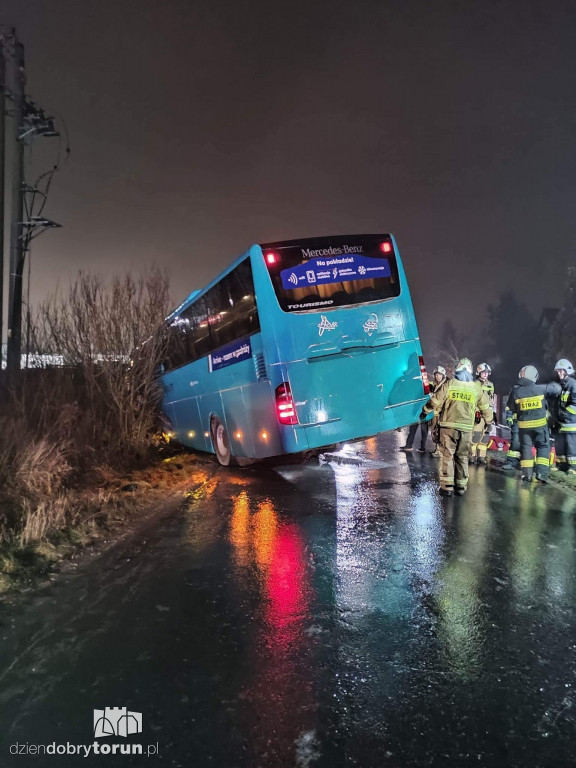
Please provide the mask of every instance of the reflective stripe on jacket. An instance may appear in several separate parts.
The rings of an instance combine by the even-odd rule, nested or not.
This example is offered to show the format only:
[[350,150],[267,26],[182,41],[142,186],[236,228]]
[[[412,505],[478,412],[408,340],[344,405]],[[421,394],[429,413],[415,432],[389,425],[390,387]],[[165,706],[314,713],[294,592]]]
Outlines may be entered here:
[[519,378],[513,387],[510,400],[508,406],[516,416],[519,429],[535,429],[547,426],[547,410],[545,400],[545,385],[539,385],[526,378]]
[[557,419],[560,424],[560,432],[576,432],[576,380],[569,376],[561,382],[562,390],[557,416]]
[[487,395],[491,409],[494,409],[495,403],[495,389],[494,385],[491,381],[487,380],[483,382],[480,378],[475,379],[482,390]]
[[438,423],[440,427],[448,427],[465,431],[473,431],[476,411],[480,411],[486,423],[490,424],[493,420],[493,413],[490,407],[487,394],[480,389],[477,381],[460,381],[454,378],[444,382],[439,386],[423,409],[424,413],[433,412],[438,415]]

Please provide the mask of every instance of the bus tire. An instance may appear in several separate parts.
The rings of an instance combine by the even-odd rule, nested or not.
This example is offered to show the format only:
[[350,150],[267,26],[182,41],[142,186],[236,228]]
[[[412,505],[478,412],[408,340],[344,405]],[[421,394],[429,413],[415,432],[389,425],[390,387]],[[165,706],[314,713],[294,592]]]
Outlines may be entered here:
[[228,437],[225,426],[222,423],[217,417],[213,416],[211,420],[211,435],[212,443],[217,460],[223,466],[229,466],[232,462],[232,456]]

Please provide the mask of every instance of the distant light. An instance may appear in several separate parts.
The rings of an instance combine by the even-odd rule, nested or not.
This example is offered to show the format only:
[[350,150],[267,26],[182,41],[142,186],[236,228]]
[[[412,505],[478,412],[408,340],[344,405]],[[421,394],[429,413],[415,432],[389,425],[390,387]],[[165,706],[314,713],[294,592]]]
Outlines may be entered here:
[[243,436],[242,432],[241,431],[237,431],[235,434],[235,438],[238,440],[241,440]]
[[266,431],[262,431],[260,435],[261,439],[263,440],[267,440],[268,438],[268,434]]
[[195,437],[195,431],[189,431],[188,433],[188,437],[191,438]]
[[387,253],[391,252],[392,248],[391,244],[388,242],[384,242],[380,244],[380,248],[381,252],[386,253]]
[[209,437],[209,432],[207,431],[205,432],[204,433],[204,437],[207,438]]
[[277,259],[277,255],[276,254],[272,252],[268,252],[266,255],[266,259],[267,263],[271,265],[276,263]]

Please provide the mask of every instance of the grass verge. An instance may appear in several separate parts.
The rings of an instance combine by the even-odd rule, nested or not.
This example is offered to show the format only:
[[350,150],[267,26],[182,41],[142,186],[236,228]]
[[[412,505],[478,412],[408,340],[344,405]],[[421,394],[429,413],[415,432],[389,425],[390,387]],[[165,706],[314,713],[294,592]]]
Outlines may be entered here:
[[19,533],[7,532],[0,544],[0,602],[16,592],[28,591],[52,579],[64,563],[72,563],[84,550],[101,548],[114,539],[130,524],[138,520],[146,511],[181,495],[203,478],[207,464],[191,453],[170,453],[160,456],[147,467],[125,472],[117,472],[107,466],[94,471],[90,480],[82,487],[68,488],[65,493],[29,504],[25,501],[23,509],[15,510],[13,500],[0,497],[0,516],[5,519],[19,515],[23,515],[24,523]]

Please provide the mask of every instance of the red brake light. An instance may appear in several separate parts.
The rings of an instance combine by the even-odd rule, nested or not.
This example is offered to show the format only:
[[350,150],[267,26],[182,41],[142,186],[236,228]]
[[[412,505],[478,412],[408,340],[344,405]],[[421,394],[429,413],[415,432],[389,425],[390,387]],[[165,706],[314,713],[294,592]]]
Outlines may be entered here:
[[276,410],[278,419],[282,424],[293,425],[298,423],[297,417],[289,383],[285,382],[277,387],[275,391],[276,405]]
[[392,247],[390,242],[384,242],[380,244],[380,248],[381,252],[385,253],[389,253],[392,251]]
[[430,394],[430,388],[428,376],[423,356],[418,357],[421,374],[424,394]]
[[268,252],[267,254],[266,252],[266,259],[267,263],[271,265],[276,263],[277,259],[277,254],[276,254],[272,252]]

